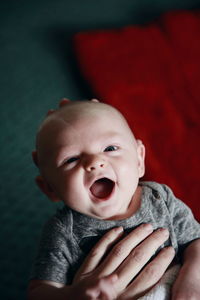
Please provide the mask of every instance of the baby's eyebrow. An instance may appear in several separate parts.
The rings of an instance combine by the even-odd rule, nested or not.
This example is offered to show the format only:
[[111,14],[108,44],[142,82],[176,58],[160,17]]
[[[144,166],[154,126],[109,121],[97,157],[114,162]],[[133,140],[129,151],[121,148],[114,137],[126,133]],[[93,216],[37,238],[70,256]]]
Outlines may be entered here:
[[70,145],[66,145],[68,144],[61,146],[56,150],[54,151],[57,152],[56,157],[56,162],[58,165],[65,159],[67,158],[65,157],[75,156],[73,155],[78,155],[77,150],[74,146]]

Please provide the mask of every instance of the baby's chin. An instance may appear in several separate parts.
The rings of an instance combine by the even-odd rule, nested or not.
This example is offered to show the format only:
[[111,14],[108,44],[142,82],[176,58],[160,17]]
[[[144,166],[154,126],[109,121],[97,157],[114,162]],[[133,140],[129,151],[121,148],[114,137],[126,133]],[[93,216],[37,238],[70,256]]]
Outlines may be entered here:
[[128,213],[126,210],[123,214],[122,211],[122,209],[118,209],[116,205],[111,205],[113,206],[107,206],[101,207],[101,209],[96,210],[92,213],[93,217],[101,220],[105,220],[109,221],[114,220],[122,220],[127,218],[129,214]]

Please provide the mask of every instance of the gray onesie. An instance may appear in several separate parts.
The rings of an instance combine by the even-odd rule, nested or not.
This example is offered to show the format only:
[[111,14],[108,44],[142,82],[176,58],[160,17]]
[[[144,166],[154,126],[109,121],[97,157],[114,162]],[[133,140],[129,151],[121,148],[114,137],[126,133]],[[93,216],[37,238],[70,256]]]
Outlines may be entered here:
[[154,230],[161,227],[168,228],[170,235],[170,239],[162,246],[167,246],[172,245],[175,249],[178,256],[183,248],[191,241],[200,237],[200,224],[195,220],[191,211],[186,205],[175,197],[169,187],[153,182],[140,182],[142,189],[141,207],[134,215],[127,219],[114,221],[100,220],[77,212],[65,206],[65,207],[57,212],[47,223],[44,228],[40,243],[39,250],[32,270],[31,279],[47,280],[67,284],[71,284],[74,276],[84,259],[94,244],[109,230],[114,227],[123,226],[126,233],[143,223],[152,223]]

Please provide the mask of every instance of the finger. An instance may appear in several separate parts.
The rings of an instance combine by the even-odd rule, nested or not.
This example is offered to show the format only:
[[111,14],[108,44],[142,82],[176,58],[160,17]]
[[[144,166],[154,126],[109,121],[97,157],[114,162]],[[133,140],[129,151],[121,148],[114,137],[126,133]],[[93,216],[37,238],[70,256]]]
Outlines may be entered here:
[[64,106],[70,102],[70,99],[66,98],[62,98],[59,103],[59,107],[63,107]]
[[151,225],[149,224],[144,224],[135,229],[124,238],[118,243],[114,246],[112,250],[102,263],[99,268],[99,272],[100,276],[106,276],[110,274],[116,270],[119,266],[128,256],[133,249],[150,234],[152,233],[153,229]]
[[57,110],[51,109],[49,111],[48,109],[47,116],[48,116],[55,112]]
[[153,260],[153,261],[148,264],[137,277],[126,289],[121,298],[124,299],[130,299],[128,298],[134,299],[142,296],[143,295],[155,285],[161,278],[165,272],[172,260],[173,260],[175,253],[174,249],[171,247],[166,247],[168,248],[163,248],[160,252]]
[[168,239],[169,235],[169,234],[168,230],[164,229],[160,229],[152,233],[150,237],[145,240],[138,246],[134,249],[132,250],[130,254],[126,259],[120,266],[117,271],[117,273],[119,277],[119,281],[118,286],[120,290],[124,289],[141,270],[146,264],[159,247]]
[[122,236],[123,232],[123,228],[122,227],[119,227],[115,228],[106,233],[100,240],[93,248],[89,254],[80,268],[78,272],[75,277],[75,278],[79,278],[82,275],[90,272],[94,270],[98,265],[102,258],[105,254],[106,252],[111,246],[115,242]]

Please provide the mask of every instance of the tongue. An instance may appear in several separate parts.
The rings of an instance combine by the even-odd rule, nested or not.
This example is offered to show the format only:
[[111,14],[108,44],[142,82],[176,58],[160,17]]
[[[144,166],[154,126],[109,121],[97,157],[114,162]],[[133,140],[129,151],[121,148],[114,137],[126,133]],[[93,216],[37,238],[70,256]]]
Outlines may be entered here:
[[93,195],[98,198],[107,198],[111,193],[113,189],[113,185],[114,185],[112,181],[106,178],[102,178],[94,182],[95,183],[91,186],[90,190]]

